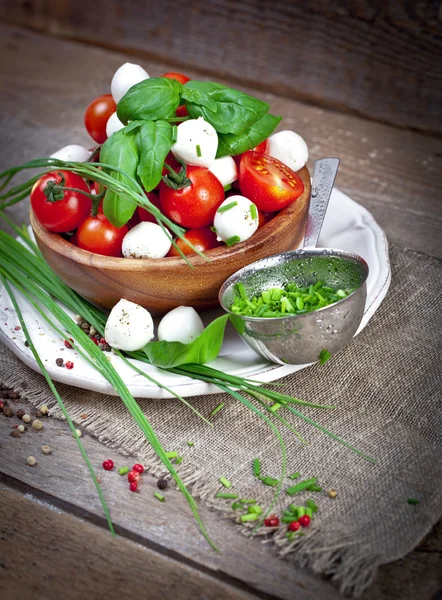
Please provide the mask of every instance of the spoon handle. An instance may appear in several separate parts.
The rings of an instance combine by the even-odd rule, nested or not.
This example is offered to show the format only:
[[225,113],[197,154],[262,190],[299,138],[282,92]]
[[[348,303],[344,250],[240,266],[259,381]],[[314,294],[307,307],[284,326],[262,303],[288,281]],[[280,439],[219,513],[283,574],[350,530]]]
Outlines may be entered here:
[[341,159],[335,158],[323,158],[315,162],[309,211],[303,247],[307,249],[316,247],[323,223],[339,165]]

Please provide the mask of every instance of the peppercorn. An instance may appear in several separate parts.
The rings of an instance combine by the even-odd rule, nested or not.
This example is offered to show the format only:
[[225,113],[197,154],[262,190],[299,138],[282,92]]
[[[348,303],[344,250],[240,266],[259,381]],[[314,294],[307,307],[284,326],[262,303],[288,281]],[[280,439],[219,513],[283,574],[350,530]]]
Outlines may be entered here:
[[75,322],[78,324],[84,323],[82,322],[84,321],[82,316],[78,314],[76,314],[74,318]]
[[90,335],[93,336],[97,334],[97,330],[92,326],[91,325],[89,332]]
[[85,322],[82,322],[80,325],[80,326],[83,331],[88,333],[90,329],[90,327],[89,323]]
[[42,415],[39,409],[37,409],[35,413],[36,418],[39,419]]
[[9,393],[9,398],[13,400],[15,400],[19,399],[20,396],[19,393],[13,390],[10,390]]
[[31,420],[31,418],[29,414],[24,414],[22,417],[22,421],[26,423],[29,423]]
[[138,487],[138,483],[134,481],[130,483],[129,487],[130,491],[135,492],[136,492]]
[[[82,433],[81,430],[77,429],[75,431],[78,437],[82,437]],[[74,434],[73,435],[72,433],[73,437],[75,437]]]
[[63,358],[57,358],[56,361],[55,360],[57,366],[62,367],[64,362]]
[[73,369],[74,365],[75,364],[71,361],[67,361],[65,367],[66,365],[66,368],[70,370]]
[[140,481],[140,477],[141,478],[139,473],[135,471],[130,471],[127,476],[128,480],[130,483],[134,482],[138,483]]
[[24,343],[25,347],[29,347],[29,343],[26,339]]
[[300,529],[301,525],[302,524],[298,521],[293,521],[295,522],[290,523],[288,529],[290,531],[297,531]]
[[27,459],[27,464],[30,466],[34,466],[37,462],[35,458],[36,457],[30,456]]
[[336,498],[337,494],[336,490],[332,489],[328,491],[328,496],[333,499]]
[[277,516],[273,515],[270,516],[264,520],[264,525],[267,527],[275,527],[279,525],[279,519]]
[[36,431],[40,431],[43,427],[43,423],[39,420],[37,419],[33,421],[32,426],[32,428]]
[[18,409],[16,412],[16,414],[17,418],[22,419],[22,417],[26,414],[25,410],[21,409]]
[[103,469],[109,471],[113,469],[114,468],[114,464],[112,460],[105,460],[102,464]]
[[311,520],[309,516],[308,515],[304,515],[299,518],[299,522],[302,527],[308,527],[310,523]]
[[3,413],[7,418],[13,417],[14,414],[11,408],[7,407],[4,407],[3,409]]
[[141,474],[142,473],[144,472],[144,467],[140,464],[138,463],[133,465],[132,470]]
[[71,338],[69,338],[69,341],[67,340],[64,341],[64,346],[69,349],[72,349],[72,345],[74,342],[75,341]]
[[12,437],[16,437],[16,438],[20,437],[21,434],[20,433],[18,430],[19,429],[13,429],[10,433],[10,434]]
[[47,415],[48,413],[48,407],[45,405],[44,405],[40,407],[40,411],[41,415]]
[[162,478],[157,481],[157,486],[160,490],[164,490],[168,487],[168,483],[166,479]]
[[20,433],[24,433],[26,431],[26,427],[25,429],[24,425],[19,425],[17,428],[17,429]]
[[45,445],[41,446],[41,448],[42,454],[46,454],[46,455],[51,453],[51,448],[49,446]]

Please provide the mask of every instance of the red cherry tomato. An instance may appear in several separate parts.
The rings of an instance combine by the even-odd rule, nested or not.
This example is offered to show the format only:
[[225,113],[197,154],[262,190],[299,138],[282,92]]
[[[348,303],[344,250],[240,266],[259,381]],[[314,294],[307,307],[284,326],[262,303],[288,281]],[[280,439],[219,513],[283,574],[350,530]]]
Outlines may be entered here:
[[278,159],[256,152],[246,152],[243,156],[240,165],[239,181],[241,193],[255,204],[261,210],[271,212],[280,210],[292,203],[302,194],[304,187],[302,180],[298,175]]
[[[139,217],[141,221],[148,222],[157,223],[156,218],[148,211],[142,207],[138,206],[137,211]],[[151,203],[159,209],[160,209],[159,198],[154,192],[147,192],[147,196]]]
[[[266,153],[267,150],[268,140],[264,140],[264,141],[259,144],[259,145],[252,149],[252,151],[260,153]],[[245,153],[241,153],[243,154],[236,155],[232,157],[234,160],[239,170],[240,163],[242,158]],[[246,151],[249,152],[251,151]]]
[[97,143],[101,144],[107,139],[106,128],[107,121],[116,110],[116,104],[111,94],[105,94],[92,101],[86,110],[84,120],[86,128],[89,134]]
[[213,221],[217,209],[225,198],[223,186],[215,176],[206,168],[188,165],[186,169],[187,176],[192,184],[179,190],[174,190],[162,182],[160,186],[160,204],[162,212],[173,221],[187,228],[200,228],[210,225]]
[[[165,164],[169,165],[172,169],[176,170],[180,169],[182,165],[175,159],[174,155],[170,152],[169,152],[165,159]],[[162,175],[167,175],[170,171],[165,167],[164,166],[162,173]]]
[[[184,237],[192,243],[199,251],[204,252],[222,245],[221,242],[217,242],[216,234],[208,227],[205,227],[197,229],[190,229],[185,233]],[[174,241],[184,254],[193,254],[194,252],[186,243],[183,239],[179,238]],[[167,255],[168,256],[180,256],[178,251],[173,245]]]
[[162,77],[175,80],[182,84],[184,84],[189,81],[190,81],[190,78],[183,74],[176,72],[169,72],[164,74],[160,77]]
[[[92,207],[92,202],[89,197],[81,193],[67,190],[63,192],[54,188],[52,195],[50,191],[54,185],[61,184],[65,187],[76,188],[89,194],[90,191],[84,180],[80,176],[67,171],[54,171],[43,175],[33,186],[30,198],[32,209],[39,222],[50,231],[59,233],[71,231],[77,228],[82,221],[89,215]],[[62,192],[64,198],[56,199]]]
[[178,106],[175,112],[176,116],[180,117],[184,117],[188,116],[188,113],[187,108],[185,105],[182,105]]
[[129,229],[126,225],[120,228],[115,228],[101,212],[96,217],[90,216],[80,225],[77,231],[77,243],[79,248],[101,255],[117,257],[121,257],[122,241]]

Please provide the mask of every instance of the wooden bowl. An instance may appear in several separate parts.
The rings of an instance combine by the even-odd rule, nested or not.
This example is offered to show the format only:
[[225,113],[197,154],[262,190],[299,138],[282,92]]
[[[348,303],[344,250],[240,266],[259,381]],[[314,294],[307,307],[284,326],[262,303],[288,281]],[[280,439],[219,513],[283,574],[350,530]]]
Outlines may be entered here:
[[88,252],[73,245],[58,234],[51,233],[40,224],[31,211],[31,224],[40,250],[53,271],[68,285],[84,297],[100,305],[111,308],[122,298],[135,302],[149,309],[152,314],[160,315],[180,305],[193,306],[196,310],[218,306],[218,291],[225,280],[236,271],[250,263],[270,255],[296,248],[302,240],[307,218],[311,189],[309,170],[305,167],[298,172],[304,183],[304,192],[297,200],[279,213],[248,240],[228,248],[224,246],[205,252],[209,262],[195,254],[188,257],[194,268],[189,267],[180,256],[160,259],[132,259],[108,257]]

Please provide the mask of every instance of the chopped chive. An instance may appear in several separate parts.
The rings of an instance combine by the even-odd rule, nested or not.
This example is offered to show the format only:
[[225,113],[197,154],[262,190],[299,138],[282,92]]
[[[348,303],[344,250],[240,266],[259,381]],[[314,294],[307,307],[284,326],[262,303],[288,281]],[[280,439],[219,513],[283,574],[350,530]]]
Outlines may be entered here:
[[178,458],[178,456],[179,456],[177,451],[170,451],[165,453],[167,458],[169,459]]
[[415,498],[408,498],[407,500],[408,504],[412,505],[416,505],[419,504],[419,500]]
[[234,510],[236,510],[240,508],[243,508],[243,505],[239,502],[233,502],[231,508]]
[[310,491],[316,492],[320,492],[324,489],[320,486],[316,485],[312,485],[307,489]]
[[292,495],[307,489],[311,490],[310,486],[315,485],[317,481],[316,477],[304,481],[297,484],[297,485],[290,487],[286,490],[287,494]]
[[219,481],[223,486],[227,488],[231,488],[232,487],[232,483],[224,477],[220,477],[219,480]]
[[215,407],[209,415],[211,417],[215,416],[219,411],[221,411],[225,404],[225,402],[221,402],[217,407]]
[[243,514],[240,518],[240,521],[244,523],[245,522],[250,522],[258,520],[258,514],[252,513],[248,513],[244,515]]
[[255,204],[253,202],[250,207],[250,214],[252,219],[255,220],[258,218],[257,208]]
[[154,495],[155,498],[162,502],[165,502],[165,497],[158,492],[155,492]]
[[303,506],[299,506],[298,509],[298,519],[306,514],[306,508]]
[[289,512],[293,515],[299,517],[299,513],[298,509],[299,507],[293,504],[290,504],[289,507]]
[[293,541],[295,537],[295,533],[297,532],[292,531],[288,531],[286,534],[286,536],[289,541]]
[[232,237],[226,240],[226,245],[229,247],[241,241],[239,236],[232,236]]
[[272,413],[274,413],[281,408],[282,405],[280,403],[276,402],[271,405],[269,409]]
[[239,501],[242,505],[247,504],[256,504],[257,502],[257,500],[253,499],[240,499]]
[[177,140],[177,125],[173,125],[172,128],[172,144],[174,144]]
[[324,349],[319,353],[318,358],[320,365],[324,365],[331,357],[331,353],[328,350]]
[[285,524],[289,524],[298,520],[298,517],[294,515],[289,515],[291,516],[282,516],[281,518],[281,522]]
[[238,497],[238,495],[233,493],[226,493],[218,492],[215,497],[215,498],[228,499],[237,499]]
[[126,466],[118,468],[118,474],[120,475],[124,475],[128,473],[129,473],[130,470],[128,466]]
[[201,157],[202,156],[201,149],[200,145],[198,143],[196,146],[196,152],[198,157]]
[[193,447],[194,446],[194,442],[192,441],[187,441],[186,443],[189,447]]
[[313,512],[313,513],[317,512],[318,508],[318,507],[314,502],[313,500],[309,499],[306,502],[306,506],[310,508]]
[[248,513],[251,514],[255,514],[260,515],[263,513],[263,509],[257,504],[253,504],[248,506]]
[[259,477],[260,481],[265,485],[274,487],[278,485],[279,481],[280,480],[267,476],[263,477]]
[[307,506],[306,508],[305,506],[305,515],[309,516],[311,519],[313,515],[313,511],[312,508],[311,508]]
[[300,472],[296,472],[290,475],[288,475],[288,478],[292,480],[296,479],[300,477]]
[[259,477],[260,475],[260,462],[259,458],[255,458],[253,461],[253,474],[255,477]]
[[226,192],[230,190],[231,188],[232,190],[232,185],[230,184],[226,184],[224,187],[224,191]]
[[239,203],[236,201],[232,201],[232,202],[220,206],[217,211],[218,213],[222,213],[227,211],[232,208],[236,206]]
[[184,459],[182,456],[178,456],[175,461],[175,464],[178,465],[182,463]]

